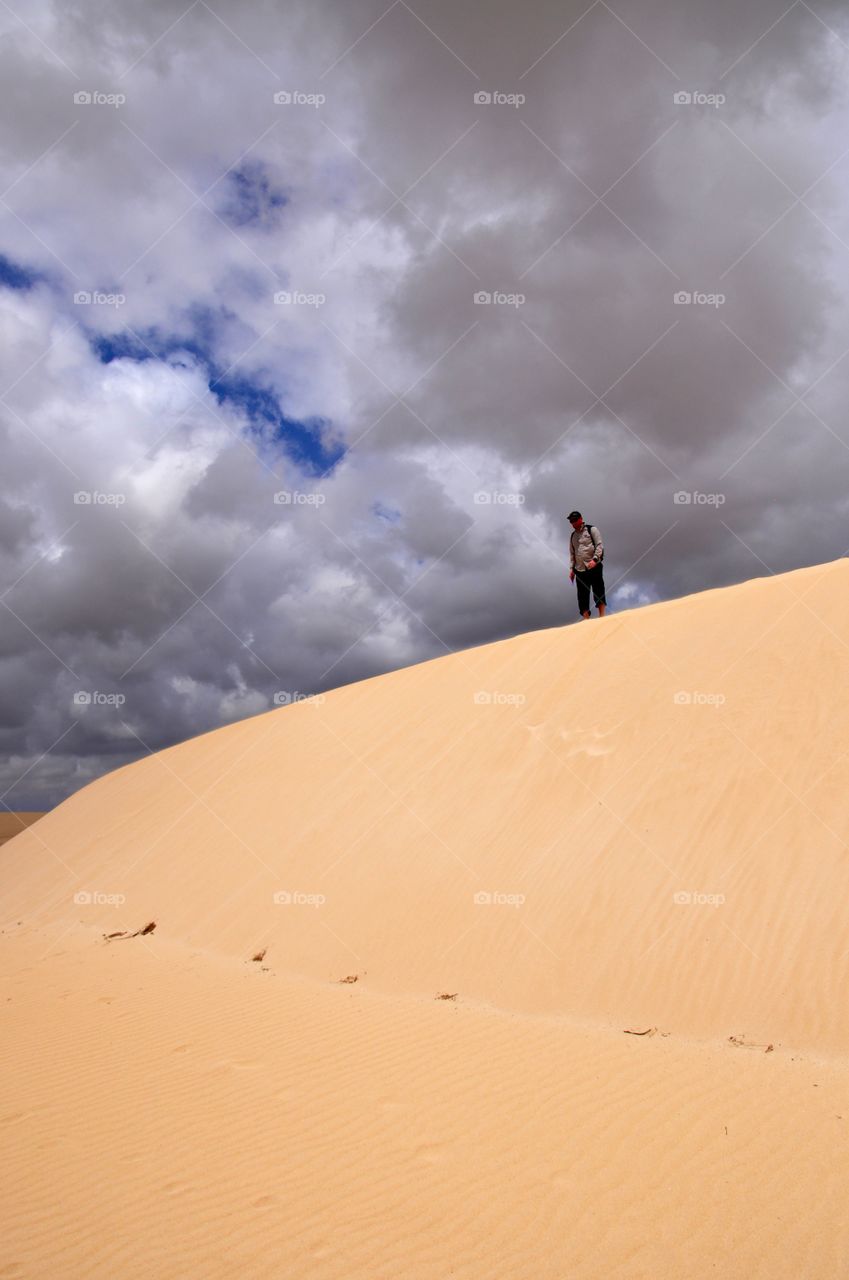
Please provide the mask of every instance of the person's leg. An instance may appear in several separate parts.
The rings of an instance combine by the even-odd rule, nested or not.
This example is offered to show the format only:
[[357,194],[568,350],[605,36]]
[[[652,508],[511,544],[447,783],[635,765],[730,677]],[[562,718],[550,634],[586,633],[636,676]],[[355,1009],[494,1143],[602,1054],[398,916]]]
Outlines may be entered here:
[[576,571],[576,579],[578,604],[579,613],[587,620],[590,616],[589,608],[590,594],[590,584],[586,577],[583,573]]
[[606,600],[602,566],[600,563],[593,572],[593,577],[592,586],[594,598],[598,611],[600,617],[605,616],[606,608]]

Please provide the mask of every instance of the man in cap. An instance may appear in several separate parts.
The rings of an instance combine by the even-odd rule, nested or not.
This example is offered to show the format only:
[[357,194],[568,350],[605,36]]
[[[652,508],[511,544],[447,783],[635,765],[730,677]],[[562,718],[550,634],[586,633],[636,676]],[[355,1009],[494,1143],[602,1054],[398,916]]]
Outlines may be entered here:
[[602,565],[604,550],[603,540],[598,528],[585,522],[579,511],[572,511],[568,518],[572,527],[570,538],[570,581],[577,581],[578,609],[584,619],[590,619],[590,592],[592,592],[600,617],[605,616],[606,604]]

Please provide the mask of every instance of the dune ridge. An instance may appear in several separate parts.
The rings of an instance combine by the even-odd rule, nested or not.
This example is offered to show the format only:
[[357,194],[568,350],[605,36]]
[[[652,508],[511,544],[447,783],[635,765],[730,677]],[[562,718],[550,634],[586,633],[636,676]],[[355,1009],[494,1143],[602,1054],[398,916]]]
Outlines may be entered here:
[[[739,1028],[798,1047],[844,1052],[849,1046],[849,1006],[840,998],[849,977],[847,809],[849,706],[841,694],[849,682],[849,563],[841,561],[564,629],[539,632],[437,659],[217,730],[115,771],[79,792],[6,847],[1,871],[9,916],[123,929],[157,919],[164,934],[239,957],[264,946],[281,970],[328,979],[359,966],[375,989],[426,994],[442,988],[507,1009],[666,1023],[683,1034],[725,1036]],[[78,893],[124,896],[121,906],[73,903]]]
[[849,918],[849,709],[849,564],[840,561],[562,629],[533,633],[401,670],[214,731],[117,770],[80,791],[0,849],[2,1014],[0,1112],[3,1277],[314,1277],[318,1280],[651,1277],[830,1277],[849,1273],[844,1187],[849,1183]]

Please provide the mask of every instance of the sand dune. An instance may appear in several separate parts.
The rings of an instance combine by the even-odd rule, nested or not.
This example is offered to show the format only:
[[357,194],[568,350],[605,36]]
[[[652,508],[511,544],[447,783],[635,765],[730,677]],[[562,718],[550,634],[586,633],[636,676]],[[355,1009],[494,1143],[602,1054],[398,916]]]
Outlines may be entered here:
[[849,563],[839,562],[452,655],[232,725],[118,770],[81,791],[2,848],[0,964],[7,992],[0,1106],[7,1275],[307,1276],[311,1277],[849,1275],[849,1234],[841,1207],[848,1173],[849,788]]

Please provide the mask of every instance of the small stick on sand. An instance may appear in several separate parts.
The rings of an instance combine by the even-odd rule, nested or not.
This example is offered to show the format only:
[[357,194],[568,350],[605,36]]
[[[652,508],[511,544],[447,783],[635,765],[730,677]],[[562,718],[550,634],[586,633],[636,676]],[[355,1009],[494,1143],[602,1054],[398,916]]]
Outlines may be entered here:
[[131,938],[148,935],[154,931],[156,927],[156,922],[151,922],[133,932],[121,931],[109,934],[102,934],[104,940],[123,939]]

